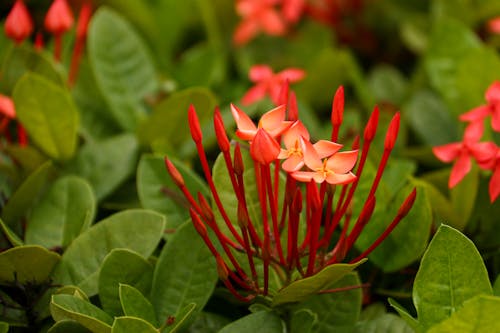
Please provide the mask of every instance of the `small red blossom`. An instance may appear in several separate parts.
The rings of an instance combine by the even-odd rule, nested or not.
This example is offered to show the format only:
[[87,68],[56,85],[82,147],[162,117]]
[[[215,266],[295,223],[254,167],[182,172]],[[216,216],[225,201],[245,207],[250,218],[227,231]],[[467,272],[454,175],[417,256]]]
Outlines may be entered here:
[[297,23],[300,19],[301,18],[303,13],[306,8],[306,1],[304,0],[283,0],[282,7],[282,11],[284,19],[288,22],[293,23]]
[[500,132],[500,81],[495,81],[487,90],[485,94],[485,98],[487,102],[487,105],[482,105],[471,110],[465,113],[460,116],[460,120],[470,122],[482,122],[487,116],[491,116],[491,126],[495,131]]
[[49,9],[45,17],[44,24],[46,30],[51,33],[55,35],[59,35],[64,33],[68,31],[72,27],[74,23],[74,19],[73,14],[66,0],[54,0]]
[[233,40],[236,45],[243,45],[247,43],[262,31],[270,35],[277,36],[284,35],[286,31],[286,26],[284,20],[275,7],[281,0],[237,0],[236,7],[236,11],[242,18],[242,20],[236,28],[233,36]]
[[271,67],[264,65],[253,65],[249,72],[249,77],[251,81],[255,83],[255,85],[249,89],[242,99],[242,104],[248,105],[261,99],[268,95],[276,106],[282,102],[281,93],[285,82],[292,83],[302,80],[305,76],[305,71],[298,68],[288,68],[283,70],[278,73],[274,73]]
[[500,34],[500,17],[497,17],[490,19],[487,23],[488,30],[493,33],[498,34]]
[[19,44],[31,35],[33,31],[33,22],[28,10],[22,0],[16,0],[13,6],[6,19],[4,27],[6,35],[10,38],[14,40],[18,44]]

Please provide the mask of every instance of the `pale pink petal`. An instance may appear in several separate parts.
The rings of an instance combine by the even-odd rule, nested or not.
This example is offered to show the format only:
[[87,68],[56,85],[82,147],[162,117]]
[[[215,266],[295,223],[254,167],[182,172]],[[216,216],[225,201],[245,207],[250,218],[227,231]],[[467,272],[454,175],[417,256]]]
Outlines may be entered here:
[[296,82],[302,80],[305,76],[305,71],[301,69],[297,68],[289,68],[282,71],[277,74],[280,78],[282,80],[287,80],[291,83]]
[[285,145],[288,149],[295,147],[296,142],[298,141],[300,137],[302,137],[306,140],[308,140],[311,138],[307,129],[300,120],[297,120],[284,132],[282,138]]
[[346,174],[352,170],[357,161],[358,151],[354,150],[350,151],[340,152],[335,154],[327,160],[326,167],[330,170],[337,174]]
[[283,121],[278,127],[271,129],[268,131],[271,136],[275,138],[277,137],[286,131],[293,123],[292,121]]
[[282,165],[282,167],[285,171],[290,172],[294,172],[299,170],[303,167],[304,163],[303,157],[301,156],[296,155],[292,155],[284,161]]
[[484,105],[477,107],[459,116],[460,121],[467,121],[469,122],[481,120],[485,118],[490,112],[490,106]]
[[233,42],[237,45],[243,45],[247,43],[254,38],[256,34],[260,31],[260,27],[257,22],[251,19],[246,19],[239,24],[235,29],[233,36]]
[[338,185],[347,184],[353,182],[356,178],[356,177],[353,173],[349,172],[350,173],[342,174],[329,173],[327,177],[326,180],[329,184],[340,184]]
[[286,27],[284,22],[280,16],[278,15],[276,11],[270,9],[261,13],[260,18],[259,16],[261,28],[269,35],[277,36],[284,35],[286,31]]
[[16,116],[15,108],[12,99],[6,96],[0,94],[0,114],[2,114],[9,118],[14,119]]
[[443,162],[448,163],[456,159],[461,150],[463,146],[464,145],[460,142],[456,142],[458,143],[454,143],[446,144],[441,146],[433,147],[432,150],[434,154],[437,158]]
[[489,190],[490,198],[491,202],[493,202],[497,199],[500,194],[500,163],[498,163],[490,179],[489,186]]
[[489,104],[495,104],[500,102],[500,81],[495,81],[488,89],[486,92],[485,97]]
[[310,182],[312,179],[315,172],[305,171],[297,171],[290,174],[295,179],[302,182]]
[[318,155],[320,159],[332,156],[334,154],[340,150],[343,146],[343,145],[330,141],[324,140],[320,140],[313,145]]
[[471,163],[470,156],[466,153],[468,152],[462,152],[457,160],[453,166],[450,176],[449,181],[449,188],[452,188],[458,184],[465,176],[470,170],[471,168]]
[[255,65],[250,68],[249,73],[249,77],[251,81],[256,82],[270,79],[274,74],[270,66],[266,65]]
[[316,150],[312,144],[307,140],[301,137],[300,140],[301,145],[303,153],[305,166],[306,165],[311,169],[313,170],[320,169],[324,166]]
[[233,104],[231,104],[231,111],[234,119],[237,125],[238,129],[236,134],[241,138],[245,140],[251,140],[255,134],[257,130],[257,128],[251,119],[241,110]]
[[264,129],[258,129],[250,145],[250,153],[253,159],[258,162],[265,165],[269,164],[277,159],[280,153],[280,148],[278,142],[271,137]]
[[266,93],[266,86],[262,84],[257,84],[249,89],[245,94],[240,102],[244,105],[248,105],[259,100],[260,100],[265,97]]
[[315,172],[312,177],[315,182],[319,184],[324,182],[326,180],[326,176],[324,172]]
[[286,109],[285,105],[281,105],[267,112],[263,115],[259,121],[259,126],[257,127],[261,127],[263,128],[267,131],[269,132],[276,128],[278,128],[285,119],[286,113]]

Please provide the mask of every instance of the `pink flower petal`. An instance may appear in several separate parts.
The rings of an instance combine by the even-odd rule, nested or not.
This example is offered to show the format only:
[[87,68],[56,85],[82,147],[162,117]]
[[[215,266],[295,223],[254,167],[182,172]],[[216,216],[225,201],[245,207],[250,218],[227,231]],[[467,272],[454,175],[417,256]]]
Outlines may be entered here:
[[329,158],[326,164],[327,168],[337,174],[346,174],[352,170],[357,161],[358,151],[354,150],[355,151],[350,151],[340,152],[335,154]]
[[240,102],[244,105],[248,105],[260,100],[265,97],[266,93],[266,86],[262,84],[257,84],[249,89],[245,94]]
[[304,163],[303,157],[301,156],[296,155],[292,155],[286,159],[283,163],[282,166],[283,170],[287,171],[288,172],[294,172],[299,170],[303,167]]
[[470,156],[466,153],[468,152],[462,152],[459,157],[457,161],[455,163],[452,169],[449,180],[449,188],[452,188],[458,184],[465,176],[470,170],[471,168],[471,163]]
[[301,137],[302,137],[306,140],[310,140],[310,136],[309,133],[307,129],[300,120],[297,120],[284,132],[282,137],[283,141],[283,142],[287,148],[287,149],[294,148],[296,143],[299,139]]
[[464,132],[463,139],[463,143],[468,144],[478,142],[481,138],[483,134],[484,130],[484,121],[482,120],[476,120],[478,121],[473,121],[468,124]]
[[284,35],[286,31],[286,27],[284,22],[280,16],[278,15],[276,11],[270,9],[265,11],[261,14],[259,18],[260,24],[263,30],[270,35],[277,36]]
[[485,96],[487,102],[491,104],[495,104],[500,102],[500,81],[495,81],[487,90]]
[[265,130],[269,132],[276,128],[277,128],[282,124],[285,119],[286,112],[286,108],[285,105],[281,105],[267,112],[263,115],[259,121],[259,127],[261,127],[265,129]]
[[288,68],[278,73],[277,76],[282,80],[287,80],[291,83],[296,82],[302,80],[305,76],[305,71],[301,69],[297,68]]
[[237,125],[238,129],[236,133],[241,139],[246,140],[251,140],[255,134],[257,130],[257,128],[251,119],[241,110],[233,104],[231,104],[231,111]]
[[464,145],[460,142],[461,143],[456,142],[458,143],[454,143],[446,144],[441,146],[433,147],[432,150],[434,154],[437,158],[443,162],[448,163],[456,159],[461,150],[463,146]]
[[270,79],[274,74],[273,71],[270,66],[266,65],[255,65],[250,68],[249,73],[249,77],[251,81],[256,82]]
[[333,142],[325,140],[320,140],[313,145],[320,159],[326,158],[331,156],[339,151],[343,146],[343,145]]
[[312,179],[315,172],[305,171],[297,171],[290,174],[295,179],[302,182],[310,182]]
[[235,29],[233,36],[233,41],[236,45],[240,46],[245,44],[255,37],[256,34],[260,31],[260,27],[256,21],[250,19],[246,19],[239,24]]
[[489,190],[490,198],[491,202],[493,202],[497,199],[500,194],[500,163],[498,163],[490,179],[489,186]]
[[312,144],[307,140],[301,137],[300,140],[301,145],[303,150],[304,162],[306,166],[313,170],[320,169],[324,166],[316,150]]
[[482,105],[482,106],[477,107],[459,116],[460,121],[467,121],[471,122],[481,120],[485,118],[490,112],[490,107],[486,105]]
[[347,184],[353,182],[356,178],[356,177],[353,173],[349,172],[350,173],[342,174],[329,173],[325,180],[330,184],[340,184],[338,185]]

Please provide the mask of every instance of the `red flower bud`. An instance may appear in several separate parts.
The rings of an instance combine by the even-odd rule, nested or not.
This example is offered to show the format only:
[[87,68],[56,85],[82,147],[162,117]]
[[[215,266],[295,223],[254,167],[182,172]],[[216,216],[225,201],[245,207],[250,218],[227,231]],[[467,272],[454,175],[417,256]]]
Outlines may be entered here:
[[298,109],[297,100],[295,92],[291,91],[290,94],[289,102],[288,107],[288,120],[290,121],[294,121],[298,120]]
[[256,133],[250,146],[250,153],[253,159],[261,164],[266,165],[276,160],[280,152],[280,147],[277,141],[271,137],[271,135],[261,128],[259,128]]
[[413,189],[413,190],[408,196],[401,206],[398,211],[398,216],[402,217],[401,218],[406,216],[412,207],[415,201],[416,197],[416,188]]
[[31,35],[33,31],[33,22],[28,10],[24,4],[22,0],[17,0],[8,15],[5,22],[4,28],[7,36],[12,39],[18,44]]
[[182,176],[172,162],[166,157],[165,156],[164,162],[165,160],[165,165],[172,179],[176,184],[178,186],[184,186],[184,180]]
[[369,119],[364,131],[364,140],[367,141],[372,141],[376,133],[378,125],[379,115],[379,110],[377,106],[375,106],[373,111]]
[[222,152],[227,152],[230,148],[230,143],[226,134],[224,125],[222,117],[218,108],[216,108],[214,115],[214,127],[217,141],[220,148]]
[[74,20],[72,12],[66,0],[54,0],[47,13],[45,17],[44,25],[46,30],[55,35],[60,35],[71,29],[74,23]]
[[234,157],[233,168],[234,172],[237,176],[241,176],[243,174],[244,170],[244,165],[242,156],[241,151],[240,145],[238,142],[235,147],[234,153]]
[[336,91],[332,105],[331,122],[334,127],[336,127],[340,126],[343,120],[344,104],[344,90],[343,86],[340,86]]
[[395,144],[398,134],[400,123],[400,114],[401,113],[397,112],[392,119],[389,125],[389,127],[386,136],[384,146],[386,150],[392,150]]
[[222,281],[224,281],[228,280],[229,272],[227,267],[222,257],[220,256],[216,256],[217,270],[219,277]]
[[193,224],[196,230],[204,240],[208,238],[208,235],[207,230],[205,226],[201,220],[199,216],[192,207],[191,207],[189,211]]
[[190,105],[188,112],[188,120],[191,134],[192,138],[195,143],[200,143],[202,140],[202,133],[200,125],[196,111],[193,105]]

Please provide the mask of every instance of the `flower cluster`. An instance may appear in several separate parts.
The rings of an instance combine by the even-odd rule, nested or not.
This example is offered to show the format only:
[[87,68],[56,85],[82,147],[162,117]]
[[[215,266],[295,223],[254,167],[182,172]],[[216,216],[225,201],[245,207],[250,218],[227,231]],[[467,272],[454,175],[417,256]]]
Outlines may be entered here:
[[[54,36],[54,58],[57,62],[61,61],[62,42],[62,36],[74,26],[74,18],[71,9],[66,0],[54,0],[48,10],[44,20],[44,29]],[[22,0],[16,0],[12,8],[7,17],[5,24],[5,32],[8,37],[15,41],[16,44],[20,44],[26,39],[30,37],[34,29],[34,24],[30,14],[27,8]],[[92,11],[89,1],[84,2],[80,10],[76,31],[76,35],[68,79],[69,84],[72,85],[76,79],[79,63],[86,37],[87,29]],[[35,39],[35,46],[39,49],[43,48],[43,37],[40,31],[38,32]]]
[[493,142],[480,142],[484,132],[484,123],[486,118],[491,117],[491,128],[496,132],[500,132],[500,82],[496,81],[487,89],[485,96],[487,103],[475,108],[461,115],[459,119],[462,121],[467,122],[462,141],[438,146],[433,148],[434,155],[441,161],[448,163],[455,161],[449,180],[449,187],[452,188],[460,182],[471,169],[472,165],[472,159],[476,161],[480,168],[492,171],[492,175],[489,183],[489,193],[491,202],[494,202],[500,194],[500,148]]
[[[245,142],[230,142],[220,112],[216,109],[214,117],[214,127],[217,140],[238,206],[235,220],[231,220],[216,187],[202,143],[203,136],[195,109],[192,105],[188,112],[190,129],[213,200],[213,206],[209,205],[209,200],[199,193],[197,199],[187,190],[183,177],[169,159],[165,158],[166,167],[170,175],[190,204],[190,213],[193,224],[216,259],[220,278],[229,290],[240,300],[249,301],[257,295],[269,295],[269,269],[273,269],[281,278],[283,286],[289,285],[298,273],[303,278],[314,275],[326,267],[343,261],[370,219],[375,207],[375,193],[396,140],[400,118],[398,113],[393,117],[386,135],[384,149],[376,174],[367,197],[355,203],[362,206],[361,213],[351,221],[353,198],[378,126],[379,110],[375,108],[365,128],[361,146],[359,138],[355,140],[350,150],[343,150],[343,146],[337,142],[339,129],[343,119],[344,99],[343,87],[339,88],[334,97],[331,120],[333,129],[330,140],[311,141],[311,136],[299,118],[295,95],[284,84],[280,105],[263,115],[256,125],[239,107],[231,105],[232,114],[237,125],[236,136]],[[413,189],[388,227],[368,248],[349,262],[355,263],[369,255],[389,234],[407,214],[414,202],[416,193]],[[258,217],[249,213],[256,210],[249,207],[250,193],[245,192],[250,176],[258,191]],[[248,272],[236,256],[237,252],[246,254]],[[242,151],[247,149],[252,162],[245,165]],[[212,230],[215,238],[209,237],[208,228]],[[218,210],[220,218],[215,218],[214,209]]]

